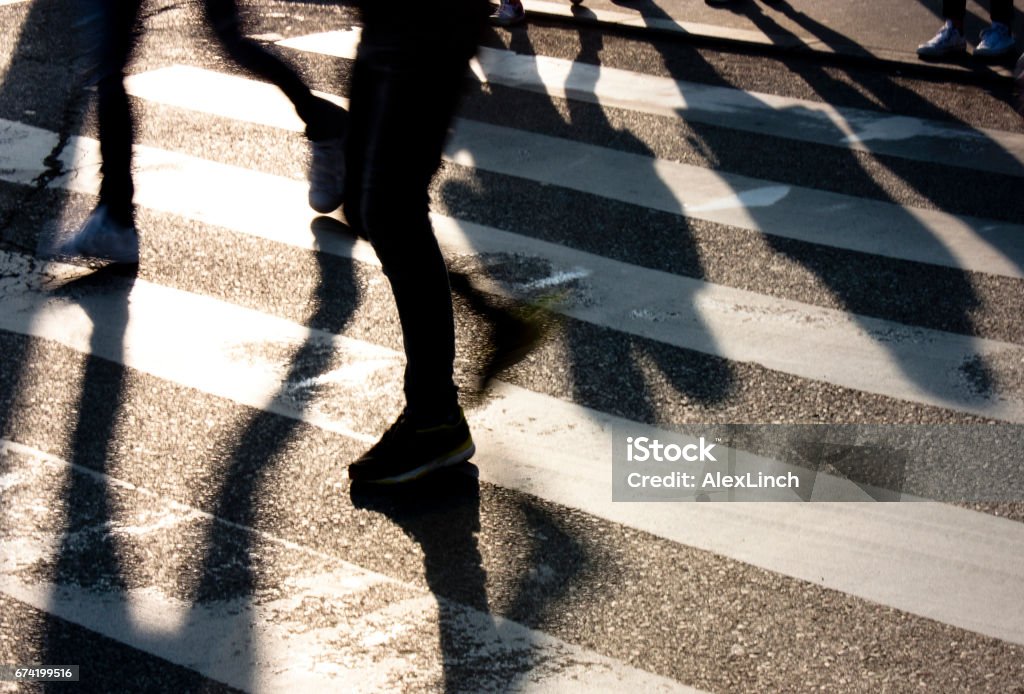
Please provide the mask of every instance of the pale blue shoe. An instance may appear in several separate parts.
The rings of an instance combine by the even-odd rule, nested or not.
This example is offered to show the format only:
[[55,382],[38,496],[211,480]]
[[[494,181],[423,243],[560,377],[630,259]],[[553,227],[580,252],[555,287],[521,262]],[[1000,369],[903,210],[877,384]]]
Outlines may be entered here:
[[103,260],[116,264],[137,264],[139,260],[139,241],[137,232],[134,226],[123,224],[112,219],[106,206],[101,203],[90,215],[80,228],[69,238],[58,245],[54,251],[57,256]]
[[997,57],[1005,55],[1014,48],[1015,43],[1008,26],[999,22],[993,22],[991,26],[981,32],[980,41],[973,54],[979,57]]

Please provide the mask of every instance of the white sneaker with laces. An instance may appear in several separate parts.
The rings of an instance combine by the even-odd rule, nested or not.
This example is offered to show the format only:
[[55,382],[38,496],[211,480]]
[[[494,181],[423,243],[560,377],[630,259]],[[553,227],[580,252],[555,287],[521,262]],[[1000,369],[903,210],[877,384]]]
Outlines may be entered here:
[[330,213],[342,205],[344,192],[345,162],[344,138],[339,137],[330,139],[311,142],[312,156],[309,173],[310,187],[308,197],[309,205],[316,211],[323,214]]
[[137,264],[139,260],[139,241],[137,232],[134,226],[120,223],[111,218],[106,205],[98,205],[78,231],[54,249],[57,256],[85,258],[104,260],[116,264]]
[[929,41],[918,46],[917,55],[924,57],[939,57],[966,52],[966,41],[962,34],[953,24],[952,20],[947,20],[941,29]]
[[995,57],[1004,55],[1014,49],[1014,41],[1008,26],[999,22],[993,22],[991,26],[981,32],[980,41],[973,54],[980,57]]

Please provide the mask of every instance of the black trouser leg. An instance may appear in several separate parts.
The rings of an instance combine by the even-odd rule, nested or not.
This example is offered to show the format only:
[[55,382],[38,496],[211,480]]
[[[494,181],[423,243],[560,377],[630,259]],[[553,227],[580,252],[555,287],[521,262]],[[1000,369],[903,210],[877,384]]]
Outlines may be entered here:
[[[427,51],[409,43],[413,34],[395,30],[394,26],[379,27],[368,21],[353,71],[345,208],[347,219],[372,242],[392,287],[402,329],[407,363],[404,387],[409,413],[424,420],[449,415],[457,406],[457,392],[453,381],[454,325],[451,296],[445,264],[429,221],[428,183],[439,166],[448,126],[455,112],[477,36],[472,24],[449,23],[441,27],[417,28],[436,42]],[[450,36],[437,36],[437,32],[456,32]]]
[[274,84],[289,98],[306,127],[306,136],[312,140],[321,140],[341,136],[344,132],[346,115],[343,109],[328,101],[314,95],[292,66],[243,34],[236,0],[204,0],[204,10],[208,22],[231,59],[250,73]]
[[95,72],[93,78],[97,87],[97,113],[99,129],[102,180],[99,193],[100,203],[106,206],[110,215],[119,222],[130,225],[133,221],[133,204],[134,188],[131,173],[134,124],[129,101],[124,86],[125,70],[135,44],[136,28],[141,0],[92,0],[81,5],[85,15],[83,31]]

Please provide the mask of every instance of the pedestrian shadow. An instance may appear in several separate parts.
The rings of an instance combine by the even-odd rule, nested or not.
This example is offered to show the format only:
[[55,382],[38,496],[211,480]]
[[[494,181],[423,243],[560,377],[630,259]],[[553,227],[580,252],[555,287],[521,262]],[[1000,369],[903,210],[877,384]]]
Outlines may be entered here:
[[[969,335],[977,332],[975,316],[983,304],[971,280],[942,241],[896,199],[851,147],[827,147],[832,168],[844,174],[835,184],[838,193],[853,182],[858,196],[889,203],[891,224],[907,231],[900,245],[925,249],[933,264],[924,265],[897,259],[838,250],[793,238],[771,207],[748,206],[747,212],[770,249],[800,264],[818,278],[849,315],[858,322],[910,381],[923,391],[951,405],[972,404],[994,395],[991,386],[996,380],[987,359],[979,355],[968,364],[975,376],[962,375],[963,388],[953,393],[944,384],[948,374],[937,375],[932,365],[878,331],[869,319],[876,318]],[[924,117],[971,128],[952,114],[921,97],[887,74],[878,84],[867,80],[847,82],[837,77],[829,66],[811,59],[795,59],[789,69],[829,103],[878,111],[878,103],[896,113],[910,109]],[[950,208],[949,199],[939,195],[931,169],[898,157],[871,154],[871,141],[865,142],[869,156],[940,210]],[[718,127],[689,122],[694,131],[702,136],[704,149],[733,173],[756,175],[731,149]],[[973,208],[978,209],[980,197],[998,220],[1012,221],[1002,210],[1020,203],[1004,199],[1004,187],[997,186],[974,191]],[[835,33],[796,11],[784,0],[771,4],[826,43],[838,41]],[[784,29],[752,3],[744,3],[740,8],[765,34],[786,34]],[[981,135],[1009,168],[1020,164],[997,143]],[[773,175],[775,181],[787,182],[800,175],[798,171],[780,166]],[[964,171],[964,180],[995,180],[983,172]],[[645,12],[644,18],[670,19],[664,11]],[[802,107],[792,107],[794,123],[802,116]],[[687,76],[671,69],[673,78],[681,81]],[[845,135],[836,128],[835,142],[842,142]],[[748,151],[741,158],[754,160]],[[704,61],[695,51],[694,60]]]
[[[84,275],[53,290],[54,297],[79,304],[93,324],[89,347],[114,358],[87,357],[75,405],[75,417],[67,442],[71,466],[66,468],[57,493],[64,503],[54,512],[56,552],[37,567],[44,583],[59,591],[61,585],[81,586],[87,590],[125,590],[121,549],[108,527],[117,510],[106,477],[112,458],[111,443],[120,424],[118,418],[126,384],[126,368],[115,358],[123,352],[123,336],[128,317],[128,298],[135,281],[134,272],[108,268]],[[58,212],[47,219],[58,219],[71,198],[65,190],[46,187],[63,172],[59,156],[83,122],[84,104],[81,65],[74,60],[56,64],[47,59],[67,52],[77,35],[67,28],[74,3],[59,0],[32,0],[14,38],[10,62],[6,65],[0,81],[0,118],[56,131],[52,150],[38,162],[18,162],[24,166],[40,166],[42,173],[27,185],[3,184],[5,197],[13,202],[0,211],[0,251],[24,258],[24,271],[34,274],[43,263],[33,257],[37,249],[49,243],[55,221],[39,222],[42,210]],[[19,442],[19,399],[33,354],[33,336],[6,334],[0,385],[0,437]],[[38,644],[40,663],[80,663],[81,644],[62,637],[63,627],[55,625],[56,619],[45,619]],[[130,622],[122,603],[114,602],[105,616],[116,629]],[[125,681],[109,671],[94,674],[97,685],[116,688]],[[19,316],[19,322],[28,327],[35,320],[32,314]],[[52,604],[62,600],[56,592],[47,597]],[[13,5],[2,9],[11,13],[22,8]],[[0,522],[8,523],[7,514],[1,515]]]
[[[820,60],[794,60],[790,69],[820,96],[846,108],[888,111],[898,117],[901,112],[911,111],[918,118],[955,126],[972,132],[981,138],[981,143],[965,146],[965,153],[981,147],[989,161],[986,170],[966,169],[964,176],[984,177],[986,171],[1002,171],[1024,178],[1024,164],[986,135],[938,104],[921,96],[905,86],[890,71],[879,71],[877,79],[844,80],[836,73],[840,71],[830,65],[827,58]],[[895,169],[901,178],[937,206],[956,212],[962,210],[948,189],[940,189],[934,177],[915,169],[915,163],[898,157],[881,155],[872,151],[873,140],[867,132],[859,139],[868,152],[881,159],[887,167]],[[771,6],[827,45],[831,45],[837,41],[835,32],[808,16],[795,10],[786,0],[776,0]],[[1016,221],[1024,217],[1024,202],[1012,196],[995,197],[1003,191],[989,191],[991,213],[998,219]],[[751,4],[744,13],[761,31],[778,33],[785,31],[778,23],[755,4]],[[858,180],[866,179],[879,189],[873,197],[891,200],[863,167],[851,165],[849,169]],[[1012,106],[1012,88],[1008,81],[989,89],[989,93]],[[905,133],[894,133],[888,137],[914,138],[919,133],[909,130]],[[837,131],[835,142],[840,143],[850,139]],[[852,158],[853,150],[846,149],[847,154]],[[923,74],[919,79],[928,81]]]
[[[424,559],[424,578],[438,605],[438,635],[442,661],[444,692],[465,691],[467,682],[473,682],[486,668],[486,663],[474,662],[470,648],[478,635],[496,632],[488,604],[485,573],[476,536],[480,529],[480,490],[473,466],[467,464],[433,474],[417,482],[392,488],[354,483],[349,487],[352,507],[381,513],[398,526],[422,548]],[[476,612],[477,620],[469,620],[462,605]]]
[[[69,585],[98,593],[125,593],[128,588],[123,560],[124,550],[112,530],[117,514],[116,503],[109,483],[119,425],[119,417],[126,390],[127,369],[123,364],[124,346],[123,337],[128,324],[128,305],[135,275],[113,268],[105,268],[58,287],[53,293],[54,297],[75,302],[84,310],[93,326],[90,342],[90,353],[103,353],[107,358],[87,356],[76,408],[77,417],[68,441],[70,467],[66,470],[63,491],[63,528],[56,531],[61,539],[47,581],[56,592]],[[74,651],[76,645],[61,638],[60,630],[43,633],[42,663],[79,663],[80,655]],[[114,630],[131,630],[132,619],[123,600],[109,601],[105,617]],[[92,672],[82,674],[92,677]]]
[[[81,88],[84,83],[73,60],[63,71],[51,72],[39,53],[50,51],[55,53],[74,37],[53,29],[65,25],[70,3],[59,0],[34,0],[28,5],[25,18],[18,31],[9,62],[0,79],[0,118],[18,122],[28,119],[28,125],[59,122],[63,128],[54,140],[54,148],[43,160],[36,162],[44,172],[28,185],[0,183],[10,204],[0,210],[0,251],[6,250],[31,257],[53,231],[50,224],[39,225],[33,217],[39,205],[58,210],[65,210],[69,197],[66,191],[47,189],[47,184],[62,172],[59,156],[66,145],[68,134],[77,132],[82,120],[83,102]],[[17,434],[13,429],[15,405],[28,352],[28,338],[8,342],[4,357],[4,374],[0,382],[0,435],[16,440]],[[31,84],[44,85],[40,90],[27,88]]]
[[530,538],[529,550],[524,562],[527,569],[521,573],[518,581],[503,604],[502,613],[511,619],[538,629],[548,628],[550,622],[557,622],[562,615],[559,609],[572,590],[583,580],[587,570],[596,563],[592,552],[574,532],[556,519],[541,503],[528,498],[519,502],[518,512],[523,521],[523,527],[519,530],[520,536]]
[[[459,218],[602,255],[609,238],[592,231],[619,227],[625,238],[625,254],[653,258],[686,268],[687,276],[704,279],[703,263],[689,222],[681,211],[654,215],[659,229],[641,228],[651,211],[624,203],[608,207],[603,199],[585,194],[565,194],[524,178],[513,181],[477,169],[471,182],[447,178],[434,191],[434,199],[446,208],[456,210]],[[551,341],[566,353],[566,379],[572,402],[650,424],[666,424],[655,403],[665,395],[653,390],[655,382],[674,391],[684,401],[711,408],[726,400],[734,387],[734,374],[725,360],[688,349],[682,359],[679,352],[644,337],[642,325],[622,332],[571,317],[561,321]],[[516,125],[521,129],[536,128],[557,137],[570,137],[575,126],[587,130],[587,140],[648,157],[652,165],[629,184],[667,199],[675,198],[655,169],[656,160],[650,149],[627,129],[615,127],[598,107],[569,98],[563,109],[548,97],[522,91],[518,97],[529,117]],[[671,300],[671,310],[711,344],[715,340],[696,311],[694,293],[685,289]],[[591,296],[585,279],[551,289],[551,294],[565,296],[560,310],[569,316],[580,301],[601,300]],[[493,93],[509,98],[510,88],[494,84],[474,95],[460,112],[467,118],[488,110]],[[603,41],[598,32],[580,31],[581,49],[572,69],[584,63],[597,64]],[[537,55],[526,27],[511,28],[509,50],[521,56]],[[501,274],[515,274],[516,258],[493,258],[489,267],[478,270],[502,283]],[[532,228],[523,221],[536,217],[536,196],[544,198],[546,221]],[[557,273],[565,268],[545,268],[543,262],[531,273]],[[518,74],[524,81],[539,80],[536,64],[529,75]],[[576,90],[592,73],[573,77]],[[527,280],[545,280],[531,275]],[[622,398],[624,392],[637,397]]]
[[[97,601],[103,603],[105,632],[128,644],[141,644],[155,653],[206,653],[201,664],[218,666],[218,653],[225,663],[237,658],[230,650],[253,642],[256,591],[264,583],[254,558],[258,550],[258,529],[284,520],[268,516],[260,502],[266,481],[301,428],[303,410],[318,394],[296,384],[312,383],[334,363],[336,350],[330,335],[342,332],[357,302],[358,291],[349,257],[316,253],[320,275],[314,297],[309,338],[294,349],[281,387],[265,408],[254,413],[227,442],[230,455],[197,543],[202,556],[197,569],[184,571],[175,583],[192,597],[173,628],[154,634],[131,609],[130,591],[138,589],[139,547],[120,531],[135,510],[120,507],[112,479],[124,438],[131,435],[123,420],[130,371],[125,365],[125,341],[135,272],[108,266],[53,289],[53,298],[79,304],[93,324],[88,354],[87,360],[75,411],[79,414],[68,441],[70,463],[61,493],[62,527],[58,529],[59,547],[42,568],[54,593],[53,611],[77,610],[66,595],[81,595],[87,606]],[[82,645],[66,638],[66,627],[47,621],[41,637],[42,663],[79,663]],[[145,657],[138,663],[128,663],[116,673],[97,673],[91,665],[82,678],[102,687],[108,676],[130,681],[134,674],[144,679]],[[234,668],[230,685],[252,691],[258,684],[252,669]],[[195,671],[162,665],[192,688],[204,679]],[[201,626],[216,618],[218,627],[207,633]],[[142,572],[160,571],[143,560]],[[315,223],[314,235],[323,235],[322,225]]]
[[[528,556],[518,579],[502,602],[507,604],[503,618],[495,620],[488,594],[488,582],[477,536],[481,531],[481,492],[476,467],[469,463],[439,471],[411,484],[388,486],[353,483],[349,489],[353,507],[379,513],[401,528],[422,549],[425,582],[437,602],[439,646],[442,660],[443,692],[514,691],[549,654],[544,654],[544,646],[515,622],[528,625],[542,623],[572,585],[575,575],[587,560],[581,546],[544,511],[525,501],[516,509],[526,520],[526,528],[515,525],[492,529],[491,546],[521,548],[529,542]],[[506,514],[512,511],[492,496],[489,512]],[[513,557],[500,557],[501,566],[513,565]]]
[[[276,526],[287,522],[288,518],[275,518],[260,501],[267,493],[266,486],[280,466],[287,465],[286,453],[297,441],[303,429],[302,415],[320,395],[319,377],[336,367],[336,349],[331,336],[341,334],[358,304],[359,291],[349,253],[330,254],[317,251],[315,255],[318,271],[316,289],[312,299],[314,309],[306,323],[310,330],[307,340],[293,349],[288,370],[279,389],[262,409],[253,412],[219,448],[231,450],[224,469],[218,472],[219,484],[200,545],[204,552],[197,572],[188,578],[193,611],[213,605],[230,605],[237,615],[254,614],[252,601],[264,581],[254,558],[259,552],[258,528]],[[233,634],[218,633],[217,642],[208,644],[212,652],[228,643],[249,641],[255,625],[239,618],[231,623]],[[313,219],[311,230],[317,239],[329,234],[333,247],[353,237],[337,233],[338,221],[324,217]],[[238,686],[251,691],[258,683],[251,680]]]

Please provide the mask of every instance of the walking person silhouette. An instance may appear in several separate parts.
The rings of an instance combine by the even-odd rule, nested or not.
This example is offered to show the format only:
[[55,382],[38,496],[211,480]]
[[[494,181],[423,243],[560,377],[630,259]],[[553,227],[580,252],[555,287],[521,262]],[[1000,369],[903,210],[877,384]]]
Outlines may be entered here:
[[429,219],[429,185],[440,164],[444,145],[490,7],[486,0],[437,0],[431,3],[408,3],[399,8],[379,0],[363,0],[359,3],[364,26],[351,82],[351,114],[346,157],[345,215],[355,232],[369,239],[390,282],[400,321],[407,362],[404,378],[406,405],[402,414],[371,449],[347,468],[352,483],[397,483],[410,481],[443,467],[460,463],[471,457],[476,449],[459,402],[453,376],[455,348],[454,317],[448,272]]
[[[134,125],[129,99],[124,86],[125,72],[136,42],[142,0],[80,0],[83,33],[92,73],[91,82],[96,85],[102,179],[98,203],[84,224],[56,249],[57,255],[93,258],[115,263],[136,264],[139,257],[139,240],[135,224],[134,185],[131,172]],[[348,114],[340,107],[315,95],[291,66],[243,34],[236,0],[203,0],[202,6],[206,20],[230,58],[247,71],[276,85],[291,101],[306,127],[305,133],[312,147],[309,199],[312,208],[323,213],[337,208],[342,200],[344,173],[344,137]]]

